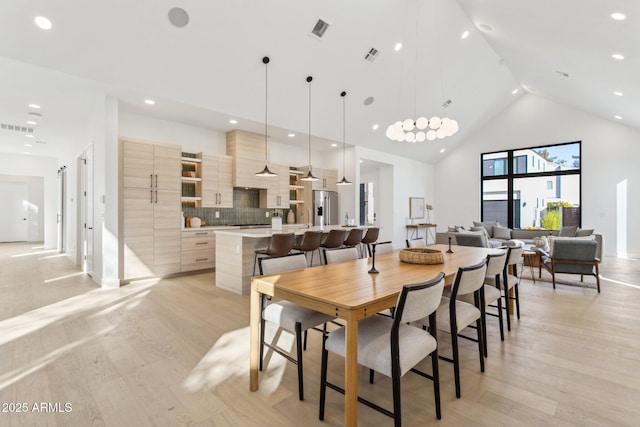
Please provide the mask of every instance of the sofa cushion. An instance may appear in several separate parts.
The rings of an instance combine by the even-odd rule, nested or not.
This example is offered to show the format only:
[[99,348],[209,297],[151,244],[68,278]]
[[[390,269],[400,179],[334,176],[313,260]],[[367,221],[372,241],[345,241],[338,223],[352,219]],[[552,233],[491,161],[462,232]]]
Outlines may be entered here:
[[594,231],[594,229],[578,229],[576,232],[576,233],[575,237],[583,237],[592,235]]
[[559,236],[560,237],[576,237],[577,226],[564,226],[560,229]]
[[553,257],[554,253],[554,242],[560,240],[595,240],[595,236],[593,235],[589,235],[591,236],[575,237],[569,237],[553,236],[549,236],[548,239],[549,251],[548,251],[550,256]]
[[508,240],[511,239],[511,229],[510,229],[506,227],[494,226],[493,229],[493,238],[496,239]]
[[496,221],[486,221],[482,222],[474,221],[473,222],[474,227],[483,227],[485,228],[487,232],[489,237],[493,237],[493,227],[495,226],[499,226],[499,223]]

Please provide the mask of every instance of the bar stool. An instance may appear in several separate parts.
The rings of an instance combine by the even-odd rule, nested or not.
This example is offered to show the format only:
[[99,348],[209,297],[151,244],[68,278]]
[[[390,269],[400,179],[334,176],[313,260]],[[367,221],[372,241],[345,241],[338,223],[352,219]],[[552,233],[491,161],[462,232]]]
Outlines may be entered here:
[[261,249],[255,250],[253,273],[255,276],[256,272],[256,267],[258,256],[263,255],[273,257],[288,255],[293,248],[295,235],[292,233],[286,233],[284,234],[273,234],[270,240],[269,245],[266,249]]
[[342,229],[334,229],[330,230],[326,238],[323,243],[321,243],[320,247],[323,248],[324,260],[325,264],[327,263],[326,258],[326,249],[330,249],[342,247],[344,242],[345,238],[346,231]]
[[358,228],[354,228],[349,231],[349,232],[346,238],[343,243],[343,246],[348,247],[354,247],[358,246],[361,242],[363,238],[363,230]]
[[320,261],[322,263],[319,250],[323,235],[322,231],[306,231],[303,236],[301,241],[298,245],[294,245],[292,249],[305,253],[311,252],[311,256],[309,266],[313,266],[313,257],[314,251],[318,250]]
[[366,248],[369,257],[371,257],[371,249],[370,244],[376,242],[379,236],[379,228],[375,227],[367,228],[367,231],[361,241],[362,244],[361,257],[364,256],[364,248]]

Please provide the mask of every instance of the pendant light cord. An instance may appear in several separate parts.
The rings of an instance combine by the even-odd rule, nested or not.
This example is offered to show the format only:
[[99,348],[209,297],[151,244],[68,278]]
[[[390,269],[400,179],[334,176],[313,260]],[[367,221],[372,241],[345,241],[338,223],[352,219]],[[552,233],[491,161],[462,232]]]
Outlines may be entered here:
[[267,131],[267,125],[268,103],[268,67],[269,59],[270,58],[266,57],[262,59],[265,64],[265,122],[264,120],[265,126],[264,134],[265,136],[265,163],[268,163],[268,150],[267,146],[268,142]]
[[308,98],[309,102],[308,113],[308,154],[309,170],[310,174],[312,170],[311,159],[311,83],[313,79],[311,76],[307,76],[308,88],[308,94],[309,92]]
[[342,92],[341,94],[343,102],[343,176],[346,176],[345,164],[345,160],[346,138],[346,109],[345,102],[346,92]]

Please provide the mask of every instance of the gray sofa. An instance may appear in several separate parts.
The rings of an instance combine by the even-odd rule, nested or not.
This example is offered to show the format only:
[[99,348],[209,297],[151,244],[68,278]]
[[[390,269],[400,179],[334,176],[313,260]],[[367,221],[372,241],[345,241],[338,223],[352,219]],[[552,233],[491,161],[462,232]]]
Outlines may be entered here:
[[[509,229],[509,239],[505,238],[499,238],[493,237],[490,233],[487,242],[487,247],[498,247],[506,245],[513,244],[513,240],[521,241],[528,245],[533,244],[533,237],[547,236],[551,235],[556,236],[560,234],[559,230],[547,230],[513,229]],[[436,232],[435,244],[448,244],[450,236],[452,239],[450,243],[457,244],[456,236],[461,233],[470,234],[468,233],[481,234],[481,232],[471,231],[465,231],[461,232]],[[598,233],[592,233],[594,239],[598,244],[597,257],[602,260],[603,246],[603,236]],[[585,233],[588,230],[579,230],[584,232],[580,234],[584,236],[590,235]]]

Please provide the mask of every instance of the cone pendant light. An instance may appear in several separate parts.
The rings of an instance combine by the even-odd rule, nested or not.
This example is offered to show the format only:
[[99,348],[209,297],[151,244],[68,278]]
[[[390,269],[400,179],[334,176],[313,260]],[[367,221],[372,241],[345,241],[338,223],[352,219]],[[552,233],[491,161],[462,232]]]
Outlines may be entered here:
[[277,174],[269,170],[267,163],[268,163],[268,137],[267,133],[268,103],[268,74],[267,72],[268,64],[270,61],[269,57],[264,56],[262,60],[265,65],[265,120],[264,124],[265,128],[264,132],[265,144],[265,166],[263,170],[254,174],[257,176],[264,177],[273,177],[277,176]]
[[302,181],[318,181],[319,179],[312,174],[311,155],[311,83],[313,79],[312,76],[307,76],[306,80],[309,84],[309,97],[308,95],[309,106],[308,110],[309,114],[309,118],[308,125],[309,123],[308,138],[308,152],[309,172],[303,177],[299,179]]
[[342,97],[343,109],[343,179],[336,183],[336,185],[352,185],[352,183],[346,179],[345,163],[346,137],[346,117],[345,98],[347,93],[344,91],[339,95]]

